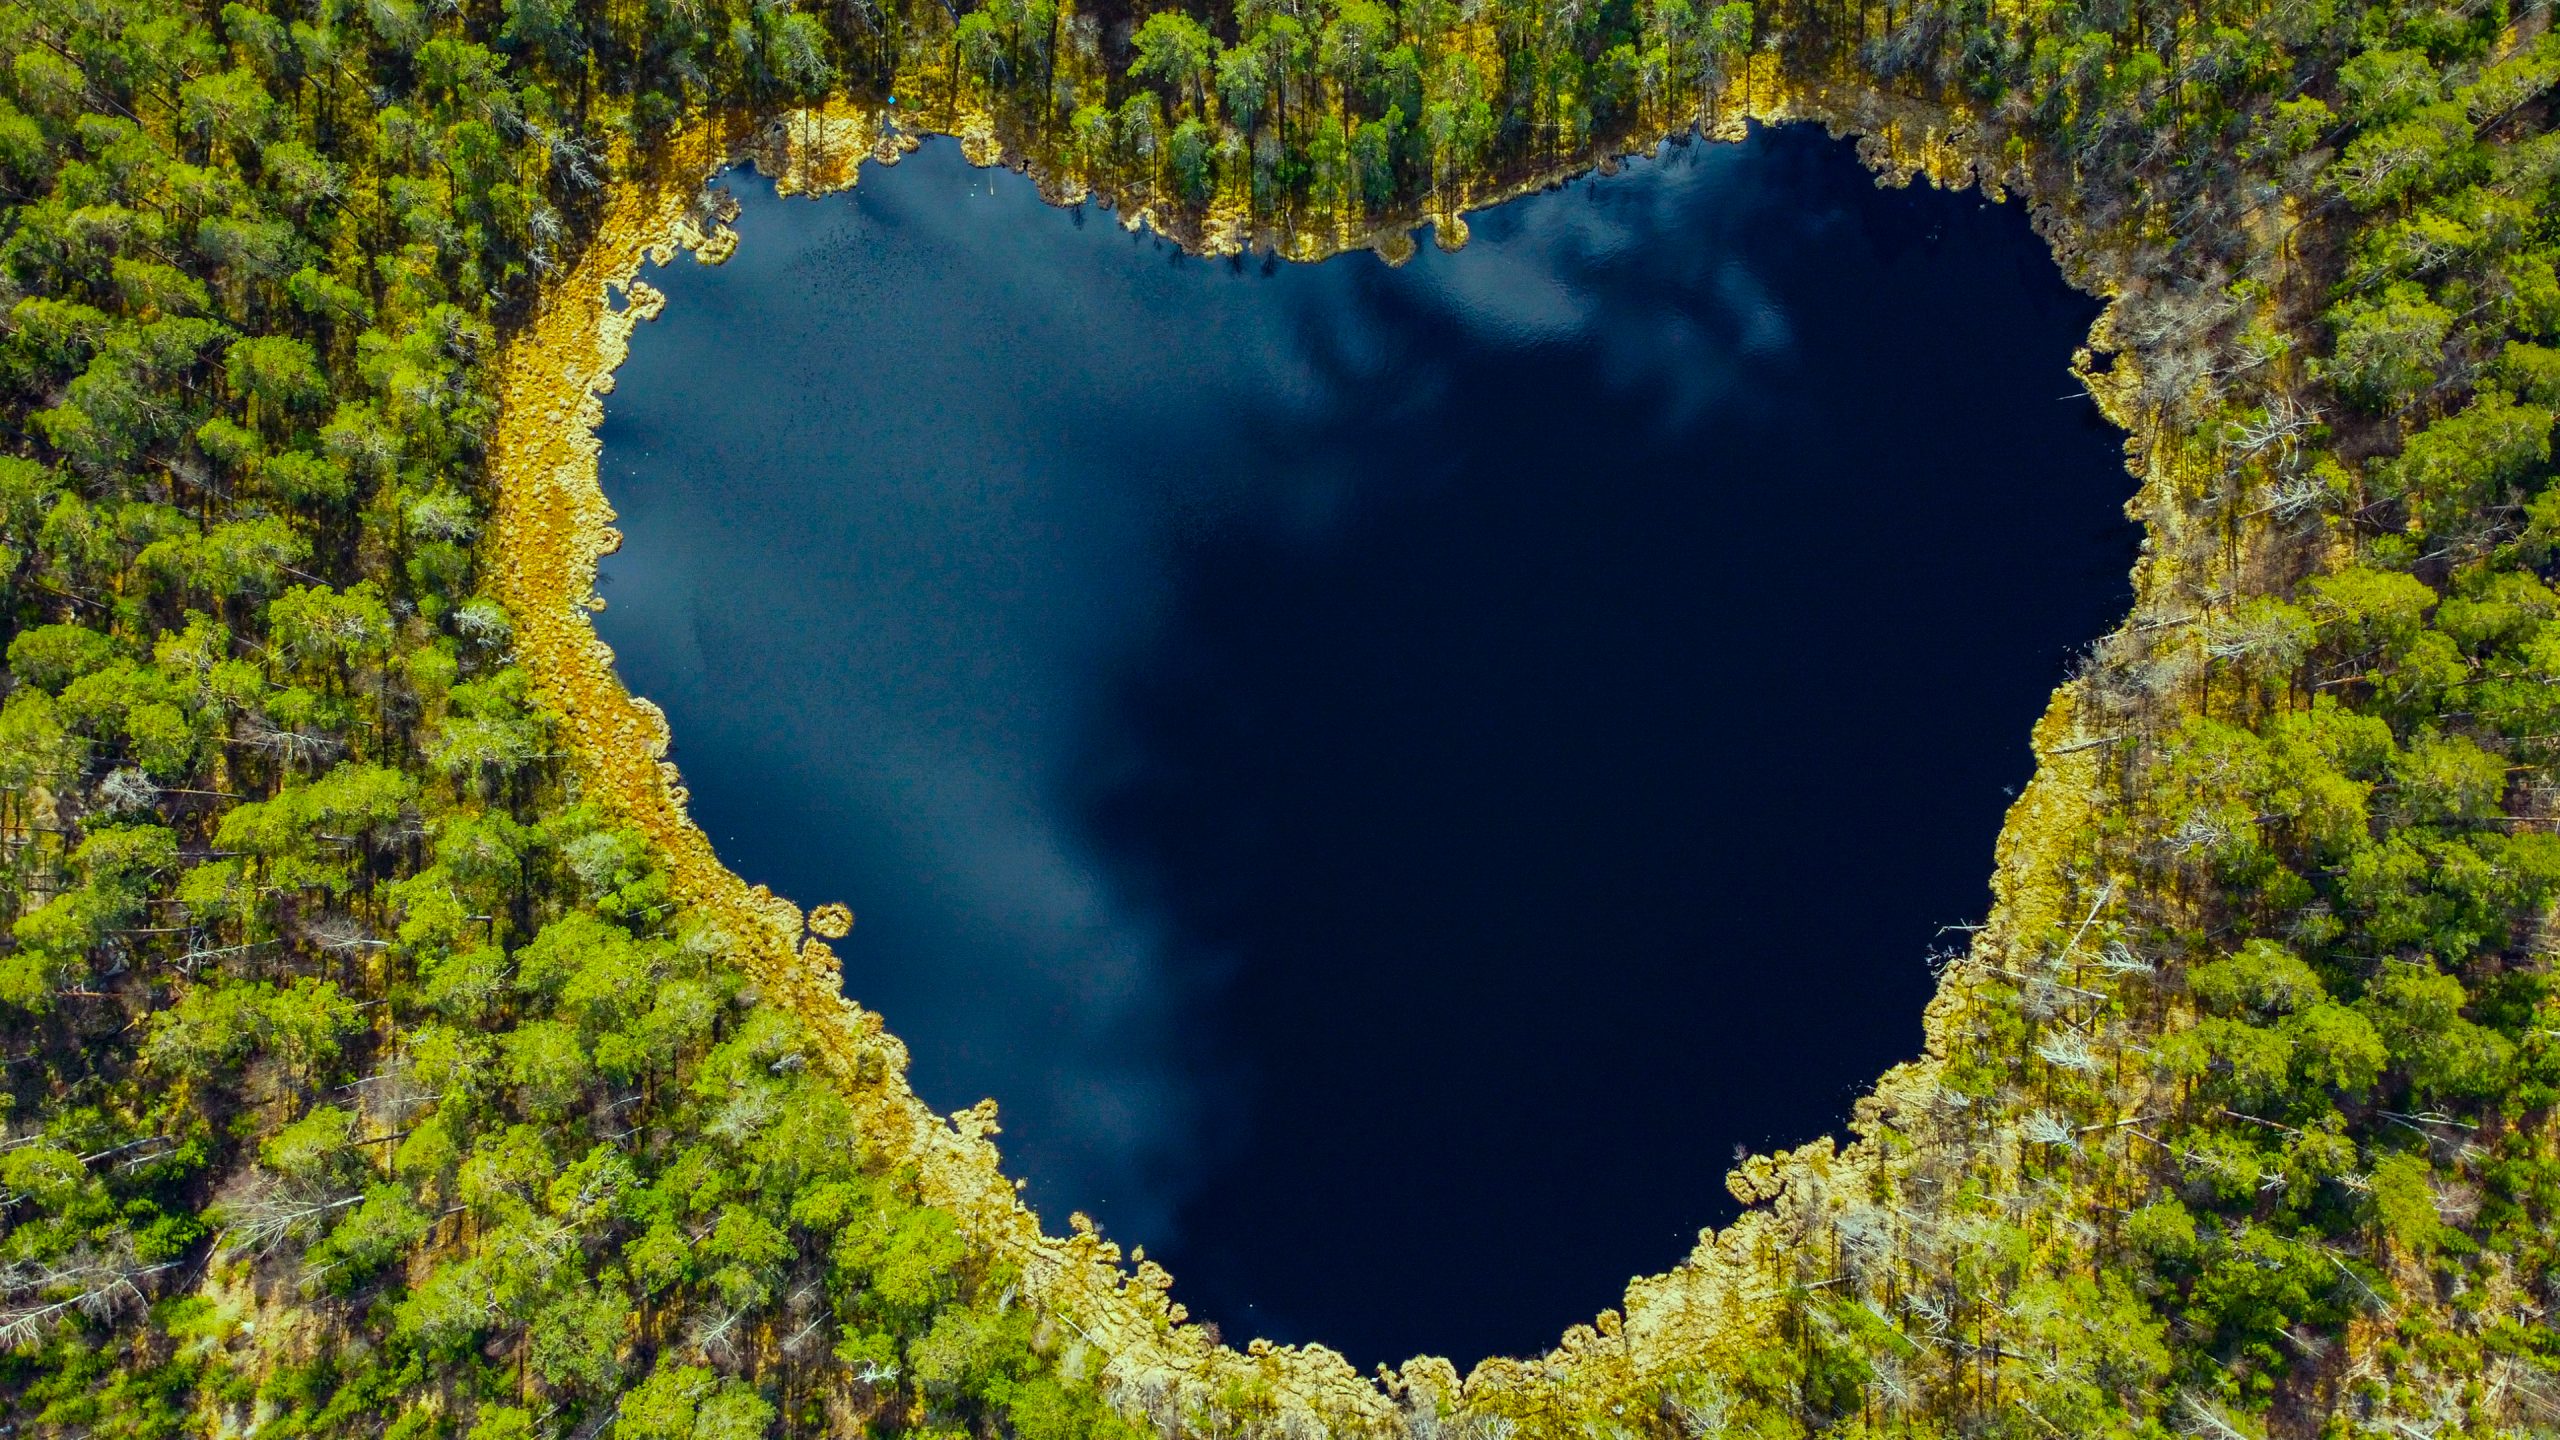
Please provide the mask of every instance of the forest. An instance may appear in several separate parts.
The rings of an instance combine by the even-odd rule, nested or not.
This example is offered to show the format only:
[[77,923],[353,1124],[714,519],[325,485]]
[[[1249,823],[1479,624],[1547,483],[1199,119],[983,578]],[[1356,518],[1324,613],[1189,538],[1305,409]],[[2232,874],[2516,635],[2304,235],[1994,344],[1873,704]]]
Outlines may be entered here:
[[[0,909],[0,1425],[41,1436],[621,1437],[1286,1435],[2443,1437],[2560,1431],[2560,975],[2560,500],[2550,448],[2560,389],[2560,53],[2547,6],[2483,0],[1167,0],[13,0],[0,7]],[[1096,196],[1189,243],[1320,252],[1412,226],[1692,130],[1798,116],[1864,132],[1878,167],[2021,196],[2077,281],[2115,297],[2080,376],[2125,429],[2148,539],[2134,615],[2089,650],[2036,737],[2044,766],[2004,841],[2002,915],[1944,965],[1929,1054],[1859,1104],[1853,1137],[1741,1163],[1730,1183],[1756,1210],[1691,1266],[1724,1300],[1666,1341],[1632,1297],[1543,1360],[1389,1374],[1366,1409],[1325,1410],[1263,1346],[1240,1352],[1154,1311],[1214,1362],[1181,1374],[1095,1342],[929,1189],[824,1063],[814,1021],[735,959],[742,942],[592,774],[491,580],[496,360],[596,236],[600,217],[689,124],[824,105],[983,140],[1065,199]]]

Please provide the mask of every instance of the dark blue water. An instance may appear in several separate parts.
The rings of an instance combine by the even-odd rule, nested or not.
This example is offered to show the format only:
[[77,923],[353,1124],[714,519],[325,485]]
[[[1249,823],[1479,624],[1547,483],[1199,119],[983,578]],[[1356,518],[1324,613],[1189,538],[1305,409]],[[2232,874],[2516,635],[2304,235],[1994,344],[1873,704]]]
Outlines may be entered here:
[[2096,307],[2063,287],[2021,214],[1959,195],[1877,191],[1843,144],[1791,129],[1685,151],[1475,217],[1473,244],[1392,270],[1366,254],[1310,266],[1189,260],[1099,214],[1045,209],[1021,176],[971,170],[942,142],[829,201],[783,201],[743,173],[737,257],[653,274],[672,303],[639,337],[607,410],[605,481],[629,540],[605,568],[603,629],[632,688],[665,706],[697,814],[735,869],[803,903],[852,903],[847,986],[912,1045],[917,1086],[941,1107],[999,1098],[1009,1162],[1054,1230],[1078,1207],[1174,1269],[1178,1297],[1228,1332],[1331,1342],[1358,1362],[1539,1350],[1732,1213],[1720,1181],[1738,1146],[1790,1145],[1837,1128],[1854,1093],[1917,1046],[1938,927],[1982,916],[1997,823],[2030,767],[2027,733],[2073,649],[2114,622],[2133,551],[2118,444],[2064,369]]

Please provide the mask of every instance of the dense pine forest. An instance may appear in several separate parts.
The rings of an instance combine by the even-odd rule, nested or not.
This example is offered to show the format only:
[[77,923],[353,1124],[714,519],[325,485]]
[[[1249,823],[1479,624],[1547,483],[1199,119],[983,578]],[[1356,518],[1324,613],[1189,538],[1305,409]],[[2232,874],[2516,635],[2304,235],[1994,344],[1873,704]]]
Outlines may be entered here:
[[1356,1428],[1258,1379],[1264,1346],[1186,1379],[1114,1352],[1024,1284],[1020,1257],[936,1206],[815,1055],[811,1016],[773,1000],[581,761],[572,721],[542,703],[488,572],[495,358],[591,241],[609,202],[698,117],[854,106],[899,133],[966,132],[1067,198],[1096,194],[1186,240],[1316,250],[1361,242],[1696,127],[1802,115],[1871,133],[1870,159],[2023,197],[2077,279],[2116,296],[2081,377],[2126,427],[2149,538],[2134,616],[2089,652],[2037,736],[2045,766],[2005,841],[2003,917],[1945,965],[1931,1054],[1859,1106],[1854,1142],[1744,1163],[1732,1185],[1761,1206],[1720,1252],[1725,1304],[1667,1341],[1612,1313],[1546,1361],[1490,1366],[1464,1386],[1391,1375],[1360,1428],[1425,1435],[2455,1436],[2560,1431],[2560,929],[2560,488],[2549,483],[2560,370],[2560,153],[2548,8],[2490,0],[1401,0],[1245,0],[1229,5],[922,0],[14,0],[0,7],[0,684],[0,1425],[40,1436],[684,1437],[1245,1435]]

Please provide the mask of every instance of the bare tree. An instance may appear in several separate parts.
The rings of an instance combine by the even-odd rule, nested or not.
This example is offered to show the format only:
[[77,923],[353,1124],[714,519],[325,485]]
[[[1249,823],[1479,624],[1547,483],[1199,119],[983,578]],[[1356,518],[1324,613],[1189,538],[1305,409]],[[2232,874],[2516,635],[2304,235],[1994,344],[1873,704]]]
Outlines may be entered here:
[[215,1245],[215,1254],[265,1256],[288,1242],[308,1240],[323,1217],[360,1201],[362,1194],[332,1193],[299,1185],[261,1167],[251,1166],[226,1185],[210,1211],[220,1228]]
[[147,1306],[148,1298],[138,1282],[174,1267],[176,1262],[140,1266],[132,1254],[129,1235],[119,1233],[106,1251],[82,1247],[54,1260],[23,1262],[0,1267],[0,1346],[23,1348],[38,1344],[53,1326],[78,1314],[104,1324],[127,1310]]

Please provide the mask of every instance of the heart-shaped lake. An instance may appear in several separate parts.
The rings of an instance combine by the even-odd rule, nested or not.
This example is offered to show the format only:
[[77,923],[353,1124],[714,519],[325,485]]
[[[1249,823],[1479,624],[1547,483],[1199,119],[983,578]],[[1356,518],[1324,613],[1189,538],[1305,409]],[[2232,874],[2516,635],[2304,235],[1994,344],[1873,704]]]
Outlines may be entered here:
[[913,1047],[915,1084],[938,1106],[1000,1100],[1009,1162],[1054,1230],[1078,1207],[1175,1270],[1178,1297],[1229,1332],[1326,1341],[1360,1362],[1539,1350],[1732,1212],[1720,1182],[1737,1145],[1794,1144],[1838,1127],[1855,1092],[1917,1046],[1939,927],[1981,917],[1998,821],[2030,766],[2027,732],[2074,650],[2115,621],[2134,547],[2119,446],[2065,368],[2097,307],[2065,287],[2021,214],[1968,195],[1877,190],[1845,144],[1786,129],[1684,150],[1476,216],[1471,245],[1393,269],[1364,254],[1311,266],[1188,259],[1100,213],[1046,209],[1022,176],[971,169],[942,141],[827,201],[785,201],[742,172],[736,257],[651,273],[670,304],[637,338],[608,405],[602,478],[628,541],[605,565],[601,628],[630,687],[665,707],[696,815],[734,869],[803,903],[850,902],[847,986]]

